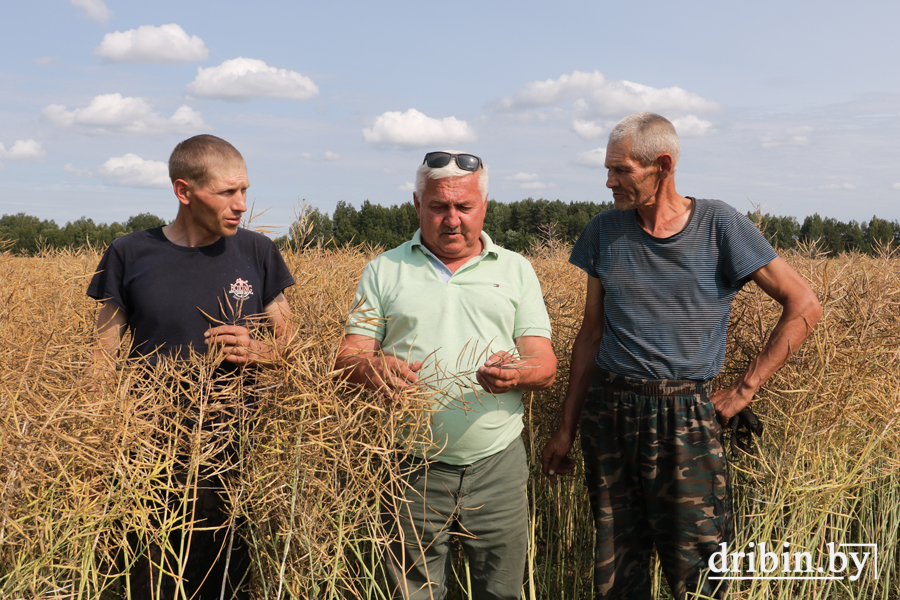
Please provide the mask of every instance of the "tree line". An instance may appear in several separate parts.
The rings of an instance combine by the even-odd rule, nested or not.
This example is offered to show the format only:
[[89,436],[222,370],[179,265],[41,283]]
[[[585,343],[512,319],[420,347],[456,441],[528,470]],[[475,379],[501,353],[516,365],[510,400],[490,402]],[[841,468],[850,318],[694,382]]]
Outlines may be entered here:
[[[410,239],[418,228],[419,222],[412,202],[385,207],[365,201],[359,209],[341,200],[330,216],[316,208],[306,208],[292,225],[287,235],[275,241],[282,247],[300,248],[312,245],[322,245],[326,247],[338,247],[350,244],[362,244],[392,248]],[[489,199],[483,230],[500,246],[521,253],[545,237],[551,236],[564,241],[574,241],[591,218],[598,213],[613,207],[611,203],[578,202],[572,203],[529,198],[508,204]]]
[[[341,200],[331,216],[315,208],[307,208],[291,226],[288,234],[276,240],[280,247],[295,248],[319,245],[327,247],[339,247],[350,243],[376,245],[386,248],[393,248],[411,238],[418,227],[418,219],[412,202],[385,207],[365,201],[359,209]],[[591,218],[601,211],[613,208],[613,203],[573,202],[528,198],[507,205],[490,199],[483,228],[499,246],[519,252],[525,251],[543,238],[552,237],[562,242],[573,243]],[[900,245],[900,221],[889,221],[873,216],[870,221],[859,222],[852,220],[846,223],[816,214],[806,217],[801,224],[794,216],[781,217],[749,211],[748,216],[778,250],[795,249],[816,240],[818,249],[830,256],[853,251],[870,255],[886,244]]]
[[[412,202],[386,207],[365,201],[359,209],[341,200],[331,214],[307,206],[290,228],[288,234],[275,240],[279,247],[297,249],[310,246],[339,247],[349,244],[379,246],[386,249],[395,247],[411,238],[418,227],[418,219]],[[496,244],[521,253],[547,237],[571,244],[595,214],[613,207],[612,203],[578,202],[527,198],[507,205],[490,199],[483,228]],[[751,212],[747,216],[757,224],[776,249],[787,250],[818,239],[818,248],[831,256],[852,251],[871,254],[885,244],[900,244],[900,221],[888,221],[874,216],[868,221],[846,223],[816,214],[805,218],[801,224],[795,217],[783,217]],[[18,254],[34,254],[43,249],[76,248],[87,245],[104,246],[123,234],[166,224],[162,218],[146,213],[131,217],[124,223],[98,224],[85,216],[60,228],[55,222],[19,213],[0,217],[0,242],[12,242],[9,250]]]
[[165,225],[165,220],[149,213],[143,213],[131,217],[124,223],[114,222],[110,224],[96,223],[90,218],[82,217],[61,227],[53,220],[44,220],[21,213],[13,215],[4,214],[0,219],[0,243],[11,243],[8,250],[16,254],[32,255],[46,249],[78,248],[86,246],[106,246],[118,237],[128,233]]
[[777,249],[793,249],[816,240],[818,249],[831,256],[854,251],[866,254],[874,254],[879,248],[889,244],[895,247],[900,243],[900,221],[889,221],[873,216],[871,220],[859,222],[852,220],[846,223],[816,214],[806,217],[801,225],[795,217],[781,217],[748,213],[748,215]]

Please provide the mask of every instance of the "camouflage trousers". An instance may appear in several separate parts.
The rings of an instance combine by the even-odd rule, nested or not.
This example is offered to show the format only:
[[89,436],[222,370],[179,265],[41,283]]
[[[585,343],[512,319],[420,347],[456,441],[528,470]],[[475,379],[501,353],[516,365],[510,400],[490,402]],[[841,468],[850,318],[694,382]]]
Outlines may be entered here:
[[708,383],[693,381],[658,381],[634,379],[598,369],[587,396],[581,419],[581,436],[587,484],[596,530],[594,584],[597,599],[651,599],[651,564],[654,544],[667,580],[676,598],[690,598],[697,592],[710,597],[724,597],[727,590],[716,581],[705,581],[708,560],[721,542],[730,543],[733,537],[733,518],[730,483],[722,435],[710,397]]

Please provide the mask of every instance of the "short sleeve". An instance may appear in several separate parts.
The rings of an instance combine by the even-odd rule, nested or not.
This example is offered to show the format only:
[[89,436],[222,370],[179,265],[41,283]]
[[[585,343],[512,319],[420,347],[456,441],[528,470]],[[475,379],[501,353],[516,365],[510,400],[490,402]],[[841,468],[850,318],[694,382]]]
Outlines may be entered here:
[[129,315],[129,311],[124,286],[125,275],[124,268],[124,262],[115,244],[111,244],[104,253],[87,289],[87,295],[99,301],[112,303]]
[[551,325],[544,301],[541,286],[533,267],[527,260],[521,258],[525,263],[522,267],[522,294],[516,309],[513,338],[516,339],[523,336],[533,336],[551,338]]
[[572,250],[569,260],[570,263],[580,268],[592,277],[597,277],[595,262],[598,256],[599,235],[600,221],[599,214],[590,220],[583,230],[576,242]]
[[295,281],[282,256],[276,245],[270,240],[266,239],[267,245],[267,250],[265,254],[265,262],[264,269],[265,273],[264,282],[264,306],[268,306],[281,293],[287,288],[295,284]]
[[750,277],[754,272],[768,264],[777,257],[777,253],[754,224],[745,216],[737,212],[726,230],[722,245],[724,262],[723,269],[725,275],[733,287],[741,287]]
[[380,342],[384,340],[386,331],[385,324],[385,313],[380,296],[376,270],[376,262],[372,261],[366,265],[359,282],[345,331],[349,334],[356,334],[374,338]]

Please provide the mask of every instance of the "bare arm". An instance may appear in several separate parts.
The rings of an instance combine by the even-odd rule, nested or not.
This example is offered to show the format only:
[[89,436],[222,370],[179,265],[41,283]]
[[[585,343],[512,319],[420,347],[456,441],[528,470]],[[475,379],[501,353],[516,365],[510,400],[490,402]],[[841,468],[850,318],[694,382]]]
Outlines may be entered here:
[[542,465],[544,473],[549,477],[552,483],[557,483],[557,474],[568,474],[574,467],[574,462],[568,455],[574,442],[580,420],[582,409],[590,383],[597,369],[595,358],[603,334],[604,322],[603,300],[604,292],[601,282],[598,278],[588,276],[587,291],[582,325],[573,343],[569,385],[562,409],[562,421],[559,428],[546,445],[542,454]]
[[822,308],[814,292],[798,273],[779,256],[769,264],[753,273],[751,277],[763,291],[782,305],[782,313],[761,353],[750,362],[746,371],[728,387],[716,391],[711,398],[721,423],[724,427],[732,417],[750,404],[754,395],[769,377],[776,372],[807,338],[822,314]]
[[127,322],[125,312],[110,302],[104,302],[99,311],[96,327],[98,343],[93,352],[93,361],[88,370],[88,377],[95,382],[105,379],[115,371],[117,363],[120,339]]
[[275,345],[273,346],[263,341],[253,339],[246,327],[228,325],[211,328],[204,333],[207,345],[217,344],[225,354],[225,360],[238,365],[248,365],[271,366],[281,354],[292,333],[291,316],[291,309],[283,293],[279,293],[264,309],[268,328],[274,333]]
[[551,386],[555,380],[557,360],[549,338],[537,336],[521,336],[516,339],[517,358],[505,351],[494,353],[477,372],[476,379],[485,390],[494,393],[503,393],[513,389],[532,391],[542,390]]
[[346,334],[342,340],[337,353],[336,368],[345,370],[347,380],[373,390],[381,391],[389,399],[395,399],[397,391],[416,384],[418,380],[417,372],[422,366],[421,360],[410,364],[391,356],[384,355],[379,341],[372,337],[356,334]]

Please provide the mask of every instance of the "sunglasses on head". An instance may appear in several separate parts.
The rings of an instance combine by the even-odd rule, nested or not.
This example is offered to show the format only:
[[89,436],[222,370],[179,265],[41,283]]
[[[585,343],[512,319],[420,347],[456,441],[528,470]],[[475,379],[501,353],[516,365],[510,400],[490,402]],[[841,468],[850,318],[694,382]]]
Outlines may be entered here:
[[450,163],[451,159],[455,159],[457,165],[460,169],[468,171],[475,172],[483,166],[482,160],[478,156],[462,153],[458,154],[440,152],[431,152],[426,154],[423,164],[427,164],[429,168],[441,168],[446,166]]

